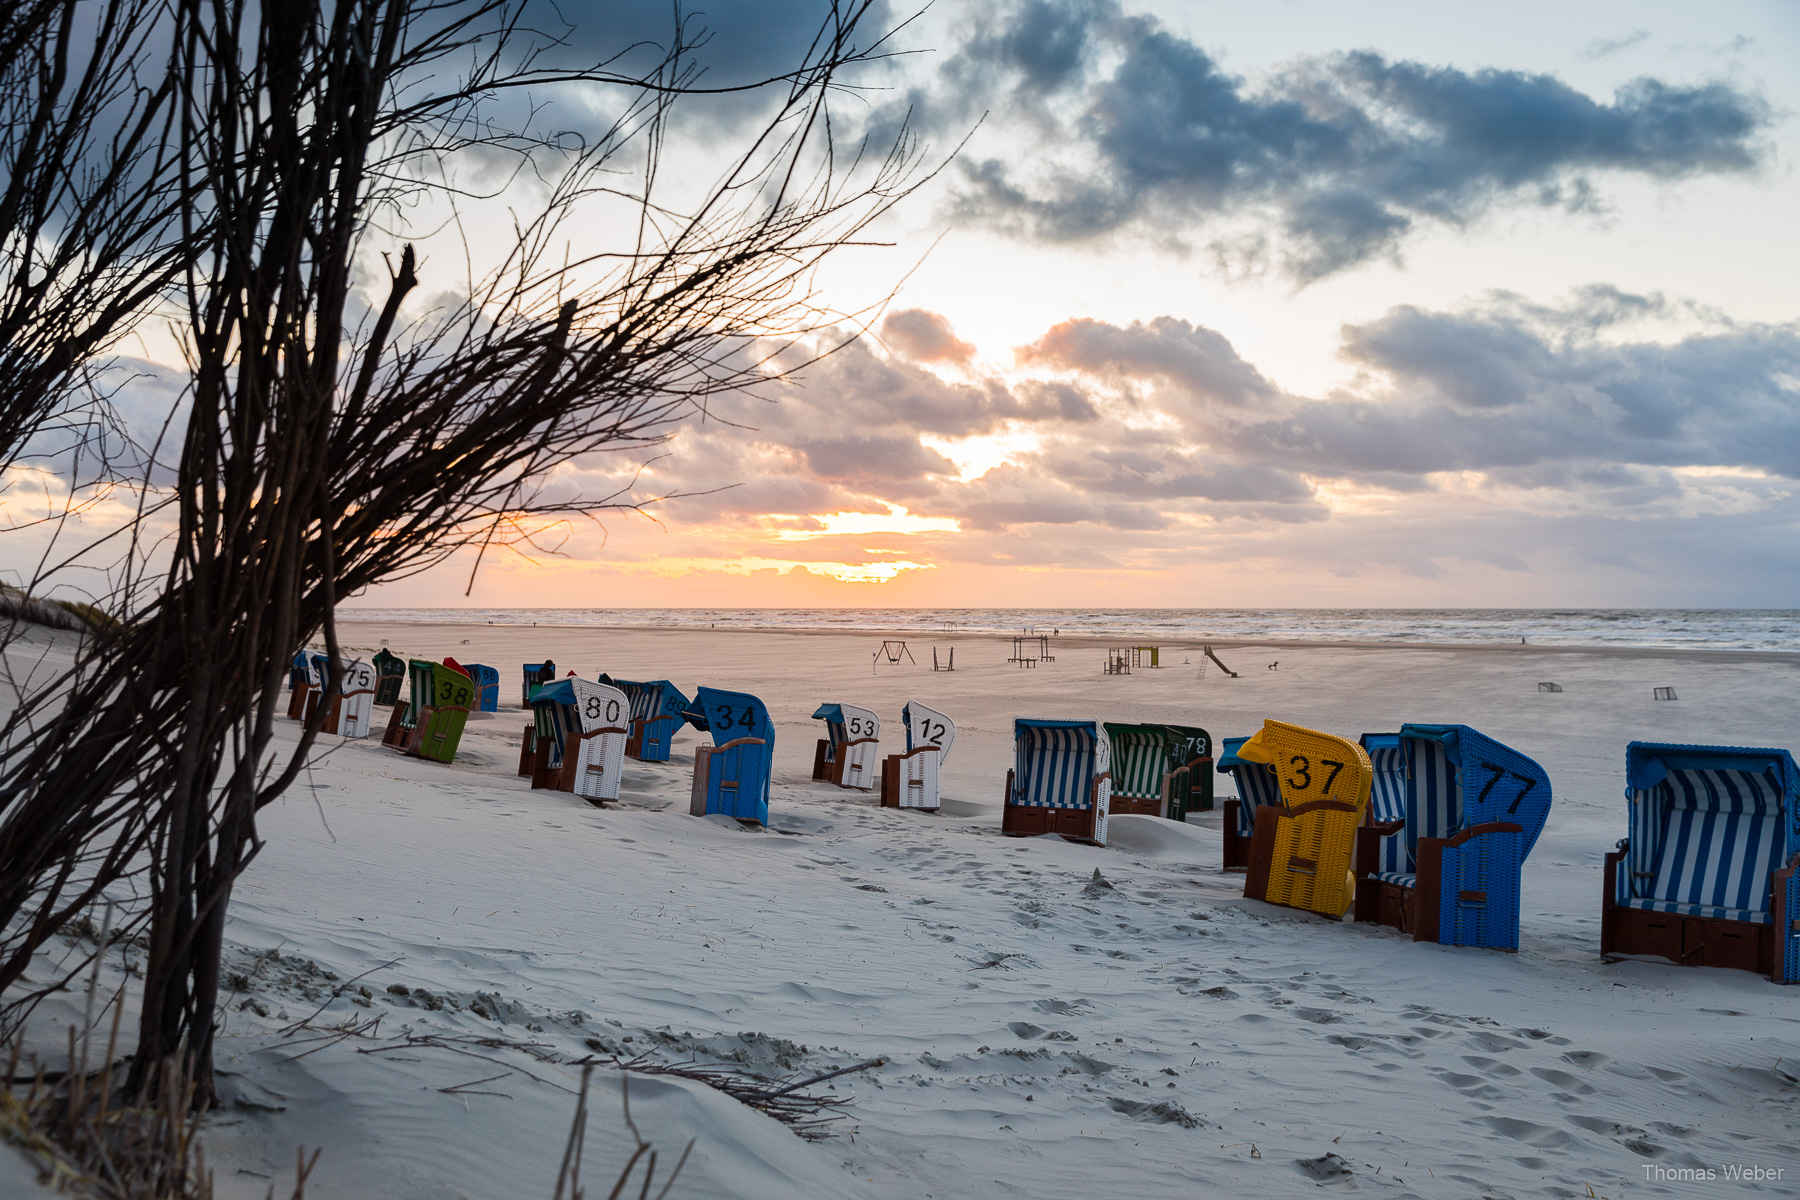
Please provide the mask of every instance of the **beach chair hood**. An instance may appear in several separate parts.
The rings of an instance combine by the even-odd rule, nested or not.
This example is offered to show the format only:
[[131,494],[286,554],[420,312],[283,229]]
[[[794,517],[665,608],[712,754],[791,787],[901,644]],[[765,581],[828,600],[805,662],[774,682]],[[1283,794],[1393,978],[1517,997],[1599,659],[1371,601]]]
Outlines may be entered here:
[[[1533,760],[1468,726],[1406,723],[1398,736],[1405,754],[1408,774],[1416,794],[1423,775],[1442,770],[1444,788],[1460,790],[1460,812],[1446,811],[1442,829],[1408,829],[1408,837],[1445,836],[1453,830],[1496,822],[1517,823],[1523,830],[1521,859],[1529,855],[1547,820],[1552,801],[1550,780],[1542,767]],[[1453,809],[1457,800],[1452,792],[1446,800]],[[1434,781],[1424,777],[1425,787]]]
[[956,739],[956,727],[954,721],[945,714],[914,700],[910,700],[903,706],[902,717],[906,731],[908,752],[928,744],[938,747],[938,761],[940,766],[947,760]]
[[1800,852],[1800,772],[1788,750],[1769,748],[1715,747],[1633,742],[1627,748],[1627,798],[1631,801],[1627,868],[1618,881],[1616,901],[1621,906],[1677,915],[1770,924],[1770,875]]

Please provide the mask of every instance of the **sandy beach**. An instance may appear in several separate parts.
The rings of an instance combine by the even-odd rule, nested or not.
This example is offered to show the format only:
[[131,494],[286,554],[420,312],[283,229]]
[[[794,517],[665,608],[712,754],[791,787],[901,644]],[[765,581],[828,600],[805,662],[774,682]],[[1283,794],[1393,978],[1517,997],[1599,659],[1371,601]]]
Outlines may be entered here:
[[[694,1142],[673,1197],[1047,1197],[1302,1194],[1319,1185],[1392,1196],[1638,1196],[1793,1191],[1800,1046],[1798,993],[1748,973],[1598,959],[1602,857],[1625,832],[1623,750],[1630,739],[1793,747],[1800,656],[1461,648],[1219,645],[1234,680],[1187,647],[1164,647],[1161,669],[1104,677],[1100,644],[1063,639],[1053,661],[1028,670],[1005,663],[1011,642],[990,636],[911,640],[917,664],[874,662],[880,631],[867,636],[344,622],[345,646],[498,666],[503,711],[470,722],[453,766],[404,758],[369,739],[330,743],[300,784],[263,816],[264,849],[239,887],[228,935],[234,993],[219,1053],[228,1105],[208,1122],[205,1147],[222,1197],[257,1197],[292,1174],[296,1147],[323,1148],[311,1195],[351,1197],[548,1197],[563,1149],[583,1055],[637,1054],[785,1075],[887,1060],[818,1090],[845,1101],[831,1135],[814,1143],[698,1082],[632,1076],[631,1113],[666,1165]],[[1552,778],[1556,806],[1526,869],[1518,954],[1416,944],[1392,930],[1334,922],[1242,899],[1242,876],[1221,872],[1218,818],[1115,817],[1107,848],[997,834],[1014,716],[1180,721],[1231,737],[1274,717],[1352,736],[1415,721],[1468,723],[1538,759]],[[769,830],[686,814],[695,731],[682,731],[669,764],[628,763],[623,804],[603,810],[517,778],[519,663],[550,658],[562,669],[753,691],[778,727]],[[855,702],[881,714],[885,749],[904,748],[898,709],[913,697],[953,715],[960,727],[937,815],[879,809],[873,797],[809,780],[820,701]],[[585,1179],[601,1194],[629,1151],[618,1070],[596,1072]],[[1693,1184],[1679,1174],[1739,1165],[1785,1178]],[[930,671],[932,646],[957,649],[955,673]]]

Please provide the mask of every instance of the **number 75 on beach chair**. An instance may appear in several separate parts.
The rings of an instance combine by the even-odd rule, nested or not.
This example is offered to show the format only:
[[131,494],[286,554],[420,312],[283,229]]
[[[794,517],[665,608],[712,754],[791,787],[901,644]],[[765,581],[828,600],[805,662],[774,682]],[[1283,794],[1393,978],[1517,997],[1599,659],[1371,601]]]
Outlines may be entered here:
[[685,714],[690,722],[712,735],[713,743],[697,747],[689,811],[696,816],[718,814],[767,825],[774,732],[772,722],[762,701],[753,695],[700,687],[693,707]]

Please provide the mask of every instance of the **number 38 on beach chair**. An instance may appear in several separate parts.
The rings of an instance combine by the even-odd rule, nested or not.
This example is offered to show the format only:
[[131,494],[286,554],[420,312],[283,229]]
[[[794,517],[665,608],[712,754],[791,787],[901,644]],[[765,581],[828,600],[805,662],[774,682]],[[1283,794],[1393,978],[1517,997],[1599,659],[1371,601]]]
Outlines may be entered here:
[[824,703],[812,714],[813,719],[826,721],[828,736],[817,741],[812,777],[816,781],[828,781],[842,788],[873,789],[877,783],[877,764],[879,760],[879,718],[872,711],[852,705]]
[[1237,798],[1224,801],[1222,808],[1223,870],[1243,870],[1249,867],[1256,815],[1263,806],[1281,806],[1280,786],[1273,769],[1266,761],[1241,758],[1238,752],[1250,737],[1224,738],[1216,767],[1217,772],[1231,777],[1236,785]]
[[881,762],[881,806],[936,811],[941,807],[939,774],[955,740],[956,726],[949,716],[910,699],[902,709],[902,722],[906,730],[907,752],[889,755]]
[[410,700],[394,706],[383,742],[409,755],[446,763],[451,763],[465,727],[470,706],[475,700],[474,684],[467,674],[444,664],[423,660],[409,660]]
[[625,752],[627,756],[642,762],[666,762],[670,760],[674,736],[688,719],[684,714],[691,708],[691,702],[668,680],[640,682],[618,680],[616,684],[630,700],[630,723]]
[[1095,721],[1015,719],[1015,765],[1008,773],[1001,833],[1015,837],[1051,833],[1105,845],[1111,793],[1110,747]]
[[1535,761],[1467,726],[1408,724],[1396,735],[1364,735],[1371,759],[1380,759],[1374,817],[1358,834],[1356,920],[1393,926],[1421,941],[1517,951],[1522,867],[1547,819],[1552,799],[1549,778]]
[[1627,749],[1628,836],[1606,857],[1601,936],[1602,955],[1655,955],[1681,964],[1739,968],[1765,974],[1778,983],[1800,982],[1800,770],[1787,750],[1632,742]]
[[1236,748],[1237,758],[1272,766],[1280,789],[1282,805],[1263,805],[1257,810],[1244,896],[1338,918],[1350,909],[1355,895],[1351,864],[1356,832],[1369,802],[1372,770],[1368,757],[1360,746],[1343,738],[1275,720],[1265,720],[1263,730]]
[[628,700],[618,688],[578,678],[569,678],[540,687],[532,703],[535,721],[531,746],[531,786],[573,793],[595,803],[618,800],[622,781]]
[[761,700],[747,694],[700,687],[693,707],[685,714],[690,722],[713,736],[713,744],[697,747],[689,811],[696,816],[718,814],[766,825],[774,735],[772,722]]

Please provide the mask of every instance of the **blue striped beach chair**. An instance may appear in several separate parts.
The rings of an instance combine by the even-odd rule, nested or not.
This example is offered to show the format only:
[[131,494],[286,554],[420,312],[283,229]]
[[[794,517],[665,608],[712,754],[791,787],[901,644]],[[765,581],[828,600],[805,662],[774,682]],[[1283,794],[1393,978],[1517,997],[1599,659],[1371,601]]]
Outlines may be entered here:
[[812,714],[813,719],[825,721],[828,736],[817,740],[812,777],[815,781],[828,781],[842,788],[871,790],[877,786],[879,769],[879,717],[870,710],[852,705],[825,702]]
[[1009,770],[1001,831],[1010,836],[1030,836],[1051,833],[1105,845],[1110,804],[1110,745],[1094,721],[1015,719],[1015,767]]
[[637,681],[615,680],[611,682],[626,694],[630,702],[630,717],[625,752],[627,756],[642,762],[670,762],[674,735],[690,720],[686,715],[694,704],[669,680]]
[[1249,867],[1257,811],[1264,806],[1282,806],[1278,780],[1271,765],[1240,758],[1237,752],[1249,737],[1223,738],[1222,751],[1217,761],[1216,772],[1232,777],[1237,793],[1236,798],[1224,801],[1222,810],[1223,868],[1227,870],[1243,870]]
[[489,712],[499,712],[500,677],[497,668],[478,664],[465,664],[465,669],[475,684],[479,707],[474,711]]
[[1398,734],[1364,735],[1363,744],[1375,769],[1370,822],[1358,830],[1356,920],[1393,926],[1417,940],[1515,951],[1518,947],[1522,867],[1548,818],[1553,794],[1546,772],[1533,760],[1467,726],[1406,724]]
[[906,732],[907,748],[904,753],[887,755],[882,761],[880,785],[881,806],[937,811],[941,808],[940,773],[955,741],[956,727],[950,716],[910,699],[902,708],[902,724]]
[[1652,954],[1681,964],[1742,968],[1786,984],[1800,979],[1800,770],[1787,750],[1632,742],[1627,751],[1628,835],[1605,860],[1601,945],[1602,955]]
[[535,664],[529,663],[523,664],[523,680],[521,708],[529,710],[537,689],[556,680],[556,666],[553,661],[548,660]]
[[767,825],[774,731],[766,708],[757,696],[702,687],[685,716],[690,722],[712,735],[713,744],[697,747],[689,811],[695,816],[719,814]]

